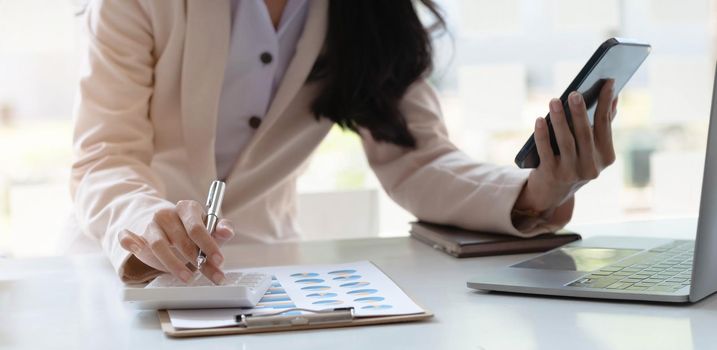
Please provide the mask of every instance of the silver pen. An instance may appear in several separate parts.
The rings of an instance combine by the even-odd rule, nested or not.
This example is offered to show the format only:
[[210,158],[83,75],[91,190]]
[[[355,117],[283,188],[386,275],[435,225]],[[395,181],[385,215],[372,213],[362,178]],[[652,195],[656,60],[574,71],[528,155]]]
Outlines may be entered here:
[[[210,235],[213,233],[217,225],[225,189],[225,183],[217,180],[212,182],[209,191],[206,203],[206,212],[207,216],[206,221],[206,229]],[[204,252],[203,253],[200,248],[196,261],[197,270],[201,269],[202,265],[206,262],[207,258]]]

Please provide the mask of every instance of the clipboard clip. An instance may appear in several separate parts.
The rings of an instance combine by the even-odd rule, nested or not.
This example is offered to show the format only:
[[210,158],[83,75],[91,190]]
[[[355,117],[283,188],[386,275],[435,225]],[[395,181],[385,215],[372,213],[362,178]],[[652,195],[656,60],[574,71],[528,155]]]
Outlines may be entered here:
[[[355,313],[353,307],[339,308],[320,310],[315,310],[300,308],[293,308],[274,313],[258,315],[246,314],[240,314],[235,316],[236,321],[238,326],[251,329],[262,328],[285,327],[301,326],[325,324],[331,324],[350,323],[354,318]],[[296,311],[304,313],[298,315],[294,314]],[[292,312],[289,316],[285,314]]]

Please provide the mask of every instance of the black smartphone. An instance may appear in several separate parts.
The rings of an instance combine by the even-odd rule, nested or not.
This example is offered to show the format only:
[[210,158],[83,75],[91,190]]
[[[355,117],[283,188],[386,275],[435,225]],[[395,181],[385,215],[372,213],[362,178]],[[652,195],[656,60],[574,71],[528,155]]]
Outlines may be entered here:
[[[572,131],[573,126],[569,108],[567,106],[567,96],[573,91],[577,91],[582,94],[587,107],[590,124],[593,125],[595,108],[600,91],[604,83],[610,79],[614,80],[614,98],[621,90],[641,65],[651,51],[651,46],[648,44],[621,38],[610,38],[601,44],[565,91],[560,98],[564,108],[569,126]],[[536,168],[540,162],[533,134],[515,157],[515,163],[521,168]],[[559,154],[558,148],[549,114],[546,117],[550,137],[550,141],[554,154]]]

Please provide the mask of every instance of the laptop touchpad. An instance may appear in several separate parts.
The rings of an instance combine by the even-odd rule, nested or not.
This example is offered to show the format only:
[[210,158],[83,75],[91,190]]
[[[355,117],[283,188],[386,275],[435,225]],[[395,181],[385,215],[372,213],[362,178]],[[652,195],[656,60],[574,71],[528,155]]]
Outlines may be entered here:
[[628,249],[596,248],[578,247],[565,247],[513,265],[510,267],[523,268],[558,270],[585,271],[593,271],[616,262],[624,258],[636,254],[642,250]]

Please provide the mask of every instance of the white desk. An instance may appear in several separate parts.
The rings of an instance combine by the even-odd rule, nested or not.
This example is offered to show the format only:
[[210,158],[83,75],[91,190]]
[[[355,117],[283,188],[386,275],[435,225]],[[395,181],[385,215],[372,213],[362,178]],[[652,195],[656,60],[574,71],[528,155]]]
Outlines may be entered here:
[[[593,349],[713,349],[717,347],[717,296],[694,305],[681,306],[595,301],[481,293],[466,289],[465,282],[478,269],[510,263],[527,256],[508,256],[488,258],[454,259],[408,238],[392,238],[317,242],[266,246],[245,246],[226,250],[228,266],[255,266],[275,264],[332,263],[370,259],[379,266],[421,304],[435,313],[435,318],[427,322],[352,328],[253,335],[176,339],[165,337],[160,329],[155,312],[131,310],[119,302],[121,285],[105,258],[99,255],[18,260],[0,260],[0,349],[144,349],[362,349],[545,349],[568,348]],[[691,237],[695,231],[692,219],[644,224],[623,224],[580,227],[585,236],[599,234],[620,234]]]

